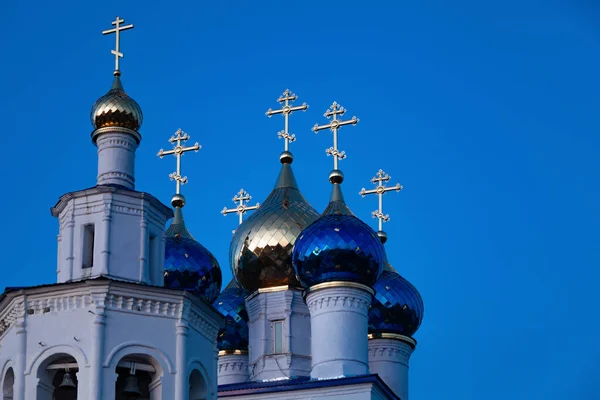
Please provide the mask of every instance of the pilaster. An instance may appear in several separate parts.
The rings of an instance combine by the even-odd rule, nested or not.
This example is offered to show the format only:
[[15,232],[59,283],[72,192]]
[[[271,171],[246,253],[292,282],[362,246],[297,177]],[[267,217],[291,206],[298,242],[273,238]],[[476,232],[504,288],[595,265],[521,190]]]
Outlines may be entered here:
[[104,371],[103,370],[103,361],[105,338],[106,314],[105,316],[106,306],[106,301],[108,292],[106,285],[95,285],[92,282],[91,295],[91,299],[93,303],[93,312],[94,316],[91,329],[90,370],[90,378],[89,395],[91,399],[104,399],[103,386]]
[[15,333],[17,337],[17,341],[18,351],[16,352],[14,373],[15,377],[13,395],[13,400],[25,400],[25,391],[26,387],[25,372],[27,356],[27,315],[25,311],[27,308],[27,300],[26,296],[23,296],[23,301],[16,307],[17,315],[15,326]]

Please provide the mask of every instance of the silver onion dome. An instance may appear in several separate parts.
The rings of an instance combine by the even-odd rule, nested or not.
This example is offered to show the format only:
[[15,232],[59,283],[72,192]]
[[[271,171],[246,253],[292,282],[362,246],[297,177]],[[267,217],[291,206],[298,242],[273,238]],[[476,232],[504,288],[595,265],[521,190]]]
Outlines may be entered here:
[[143,118],[142,110],[139,105],[135,100],[125,93],[120,78],[120,73],[116,71],[112,87],[106,94],[98,99],[94,104],[91,110],[91,122],[96,130],[107,127],[118,127],[131,129],[137,132],[141,126]]

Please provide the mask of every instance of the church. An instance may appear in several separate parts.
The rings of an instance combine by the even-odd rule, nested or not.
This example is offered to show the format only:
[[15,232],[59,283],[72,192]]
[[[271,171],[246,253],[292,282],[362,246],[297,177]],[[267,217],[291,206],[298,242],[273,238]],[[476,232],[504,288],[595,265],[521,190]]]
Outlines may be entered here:
[[374,189],[360,191],[361,196],[378,195],[379,206],[372,216],[378,220],[377,231],[355,216],[345,202],[342,187],[345,176],[337,164],[346,154],[338,149],[338,130],[358,124],[357,117],[344,119],[346,110],[335,101],[312,131],[330,130],[334,144],[326,152],[334,161],[328,178],[331,185],[330,202],[322,213],[315,210],[301,192],[292,168],[294,157],[289,146],[296,138],[289,133],[289,115],[308,108],[307,104],[293,105],[297,97],[287,89],[278,100],[280,108],[267,110],[267,117],[283,116],[285,128],[278,133],[284,143],[272,192],[259,205],[248,206],[249,197],[243,188],[234,199],[238,206],[221,212],[238,214],[240,223],[230,242],[229,263],[234,279],[222,282],[222,267],[210,251],[195,239],[184,222],[185,198],[180,189],[188,180],[181,172],[181,155],[201,149],[199,144],[189,145],[190,136],[178,129],[170,140],[172,149],[158,151],[158,157],[175,157],[176,169],[171,175],[176,190],[168,206],[151,194],[135,190],[135,153],[142,139],[142,109],[124,90],[120,66],[122,32],[134,27],[117,17],[103,34],[116,36],[114,77],[111,88],[93,104],[91,142],[97,149],[97,185],[62,195],[50,211],[58,221],[56,282],[32,287],[7,287],[0,297],[0,372],[1,400],[106,399],[198,400],[203,399],[365,399],[408,400],[408,363],[417,343],[413,337],[423,320],[423,302],[416,288],[393,269],[385,253],[386,234],[381,227],[390,217],[383,213],[382,196],[388,192],[402,190],[401,185],[387,186],[390,177],[380,170],[372,180]]

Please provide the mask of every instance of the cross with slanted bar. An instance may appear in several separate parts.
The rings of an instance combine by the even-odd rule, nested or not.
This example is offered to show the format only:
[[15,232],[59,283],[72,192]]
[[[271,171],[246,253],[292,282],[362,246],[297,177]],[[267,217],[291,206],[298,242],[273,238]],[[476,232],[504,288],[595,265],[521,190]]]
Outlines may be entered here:
[[379,198],[379,209],[372,212],[373,218],[378,218],[378,226],[380,233],[382,230],[383,222],[386,222],[390,220],[389,214],[383,214],[383,209],[382,198],[384,193],[395,190],[399,192],[403,187],[399,183],[392,187],[386,187],[384,182],[387,182],[392,178],[381,169],[377,172],[376,176],[371,179],[371,182],[376,185],[376,189],[367,190],[363,187],[359,193],[363,197],[369,194],[377,194]]
[[160,149],[157,155],[161,158],[166,155],[175,155],[176,159],[176,172],[169,174],[169,178],[176,181],[176,194],[180,194],[180,187],[188,182],[187,176],[183,177],[181,175],[181,156],[190,151],[198,152],[201,147],[197,141],[193,146],[185,147],[182,145],[191,137],[179,128],[174,135],[168,140],[175,146],[173,150],[166,150]]
[[259,209],[260,205],[261,204],[257,203],[253,206],[248,206],[247,204],[252,197],[242,188],[233,198],[232,200],[234,204],[238,203],[236,208],[229,209],[225,206],[221,212],[225,216],[231,213],[237,213],[239,217],[239,224],[241,225],[243,221],[243,216],[247,211]]
[[269,118],[273,115],[278,114],[283,114],[284,118],[284,130],[278,132],[278,138],[284,138],[284,151],[288,152],[289,148],[289,143],[295,141],[296,139],[295,135],[288,132],[289,116],[292,112],[300,110],[305,111],[307,110],[308,106],[305,102],[300,106],[291,107],[290,102],[296,101],[297,96],[288,89],[286,89],[282,95],[277,100],[280,104],[285,103],[281,109],[273,110],[270,107],[267,111],[266,114]]
[[111,25],[115,25],[115,28],[107,30],[102,31],[102,34],[105,35],[115,33],[116,35],[116,42],[115,49],[111,50],[111,54],[115,54],[115,73],[119,73],[119,59],[125,56],[120,51],[120,32],[134,28],[134,24],[126,25],[120,25],[125,22],[124,19],[121,19],[117,16],[114,22],[113,20]]
[[330,129],[333,133],[333,147],[328,148],[326,151],[327,155],[332,155],[334,158],[334,170],[338,170],[338,161],[346,157],[345,151],[339,151],[337,146],[338,144],[338,139],[337,132],[339,128],[345,125],[356,125],[360,120],[354,116],[349,120],[344,121],[336,119],[338,115],[342,116],[347,111],[335,101],[324,114],[325,117],[329,119],[332,117],[330,124],[322,125],[315,124],[312,130],[316,133],[324,129]]

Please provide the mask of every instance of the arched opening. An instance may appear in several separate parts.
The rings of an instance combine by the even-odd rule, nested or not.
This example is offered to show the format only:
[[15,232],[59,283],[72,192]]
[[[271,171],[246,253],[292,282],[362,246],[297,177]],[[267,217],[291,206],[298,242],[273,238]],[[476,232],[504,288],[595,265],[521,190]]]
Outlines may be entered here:
[[119,361],[116,367],[117,378],[115,386],[115,400],[162,400],[162,386],[161,379],[162,373],[159,363],[149,356],[142,354],[132,354],[124,357]]
[[41,364],[38,370],[37,400],[73,400],[77,399],[78,383],[77,374],[79,370],[77,362],[72,356],[65,354],[55,354]]
[[9,368],[5,374],[3,381],[2,388],[2,399],[5,400],[12,400],[13,398],[14,380],[14,372],[12,368]]
[[190,384],[189,393],[189,400],[206,400],[206,383],[201,373],[195,368],[191,373],[189,379],[189,386]]

